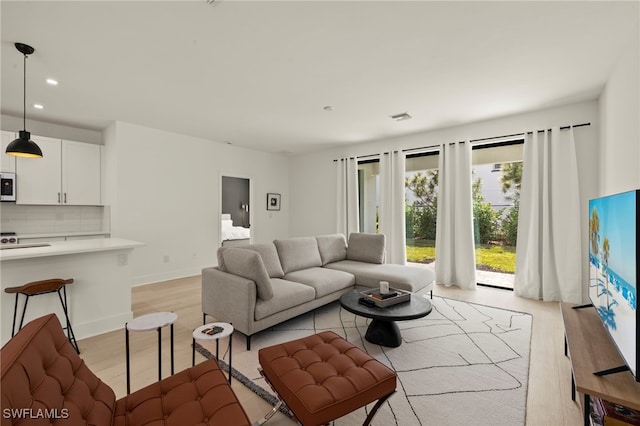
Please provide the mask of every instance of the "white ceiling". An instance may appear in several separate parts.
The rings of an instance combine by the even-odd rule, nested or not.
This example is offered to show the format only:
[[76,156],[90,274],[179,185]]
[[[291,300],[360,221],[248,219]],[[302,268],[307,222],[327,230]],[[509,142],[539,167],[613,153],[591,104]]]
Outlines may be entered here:
[[[23,41],[37,50],[27,61],[27,128],[30,119],[101,131],[114,119],[211,140],[272,152],[301,152],[433,129],[597,97],[638,23],[638,2],[587,1],[555,2],[314,1],[191,1],[15,1],[1,1],[2,46],[1,114],[22,117],[22,56],[12,45]],[[397,123],[388,117],[406,111],[414,119]],[[60,81],[56,88],[44,83],[49,76]],[[32,109],[33,102],[45,105],[43,110]],[[333,112],[322,109],[331,104]]]

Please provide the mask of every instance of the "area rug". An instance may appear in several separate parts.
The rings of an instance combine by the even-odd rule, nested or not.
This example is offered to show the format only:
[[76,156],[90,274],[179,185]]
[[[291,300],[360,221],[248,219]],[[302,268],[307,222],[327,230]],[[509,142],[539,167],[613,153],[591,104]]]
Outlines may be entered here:
[[[271,404],[276,401],[271,389],[258,372],[258,352],[260,348],[310,335],[325,330],[332,330],[397,372],[398,376],[397,391],[377,413],[373,425],[523,425],[525,421],[532,316],[528,314],[449,299],[433,297],[433,313],[422,319],[398,322],[404,343],[398,348],[387,348],[369,343],[364,337],[370,320],[347,312],[336,302],[259,333],[253,337],[251,351],[246,351],[244,336],[236,332],[233,340],[232,375]],[[371,405],[334,421],[335,425],[361,425]],[[209,359],[214,345],[206,342],[196,348]],[[228,363],[228,347],[223,345],[226,350],[221,350],[221,358]]]

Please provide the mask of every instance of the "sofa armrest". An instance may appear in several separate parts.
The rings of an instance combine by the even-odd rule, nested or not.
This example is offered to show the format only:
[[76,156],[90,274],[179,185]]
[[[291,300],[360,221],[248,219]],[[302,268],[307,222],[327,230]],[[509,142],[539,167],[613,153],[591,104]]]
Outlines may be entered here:
[[231,323],[235,329],[247,335],[253,334],[253,326],[257,294],[255,282],[251,280],[213,268],[203,268],[202,273],[202,312],[211,316],[218,321]]

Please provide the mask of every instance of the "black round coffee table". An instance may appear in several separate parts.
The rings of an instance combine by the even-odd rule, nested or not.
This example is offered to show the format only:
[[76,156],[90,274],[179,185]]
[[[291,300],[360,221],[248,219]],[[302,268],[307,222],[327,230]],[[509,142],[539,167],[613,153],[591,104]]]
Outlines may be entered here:
[[421,318],[428,315],[432,310],[432,305],[426,298],[415,294],[411,294],[411,300],[387,307],[381,308],[376,306],[372,307],[366,306],[358,302],[361,296],[360,290],[354,290],[342,295],[340,299],[341,306],[348,311],[357,315],[373,319],[368,327],[365,337],[369,342],[387,347],[399,347],[402,341],[400,330],[395,321],[409,320]]

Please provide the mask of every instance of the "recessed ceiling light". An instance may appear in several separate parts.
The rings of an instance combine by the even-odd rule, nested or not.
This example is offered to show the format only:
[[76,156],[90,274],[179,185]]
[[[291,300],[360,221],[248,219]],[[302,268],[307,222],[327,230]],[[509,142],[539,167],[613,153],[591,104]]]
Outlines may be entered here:
[[50,85],[58,85],[58,81],[50,78],[49,78],[45,80],[47,81],[46,82]]
[[34,104],[33,107],[37,109],[43,109],[44,107],[43,105],[39,104]]
[[408,120],[412,118],[412,116],[405,112],[403,113],[392,115],[389,117],[396,121],[401,121]]

